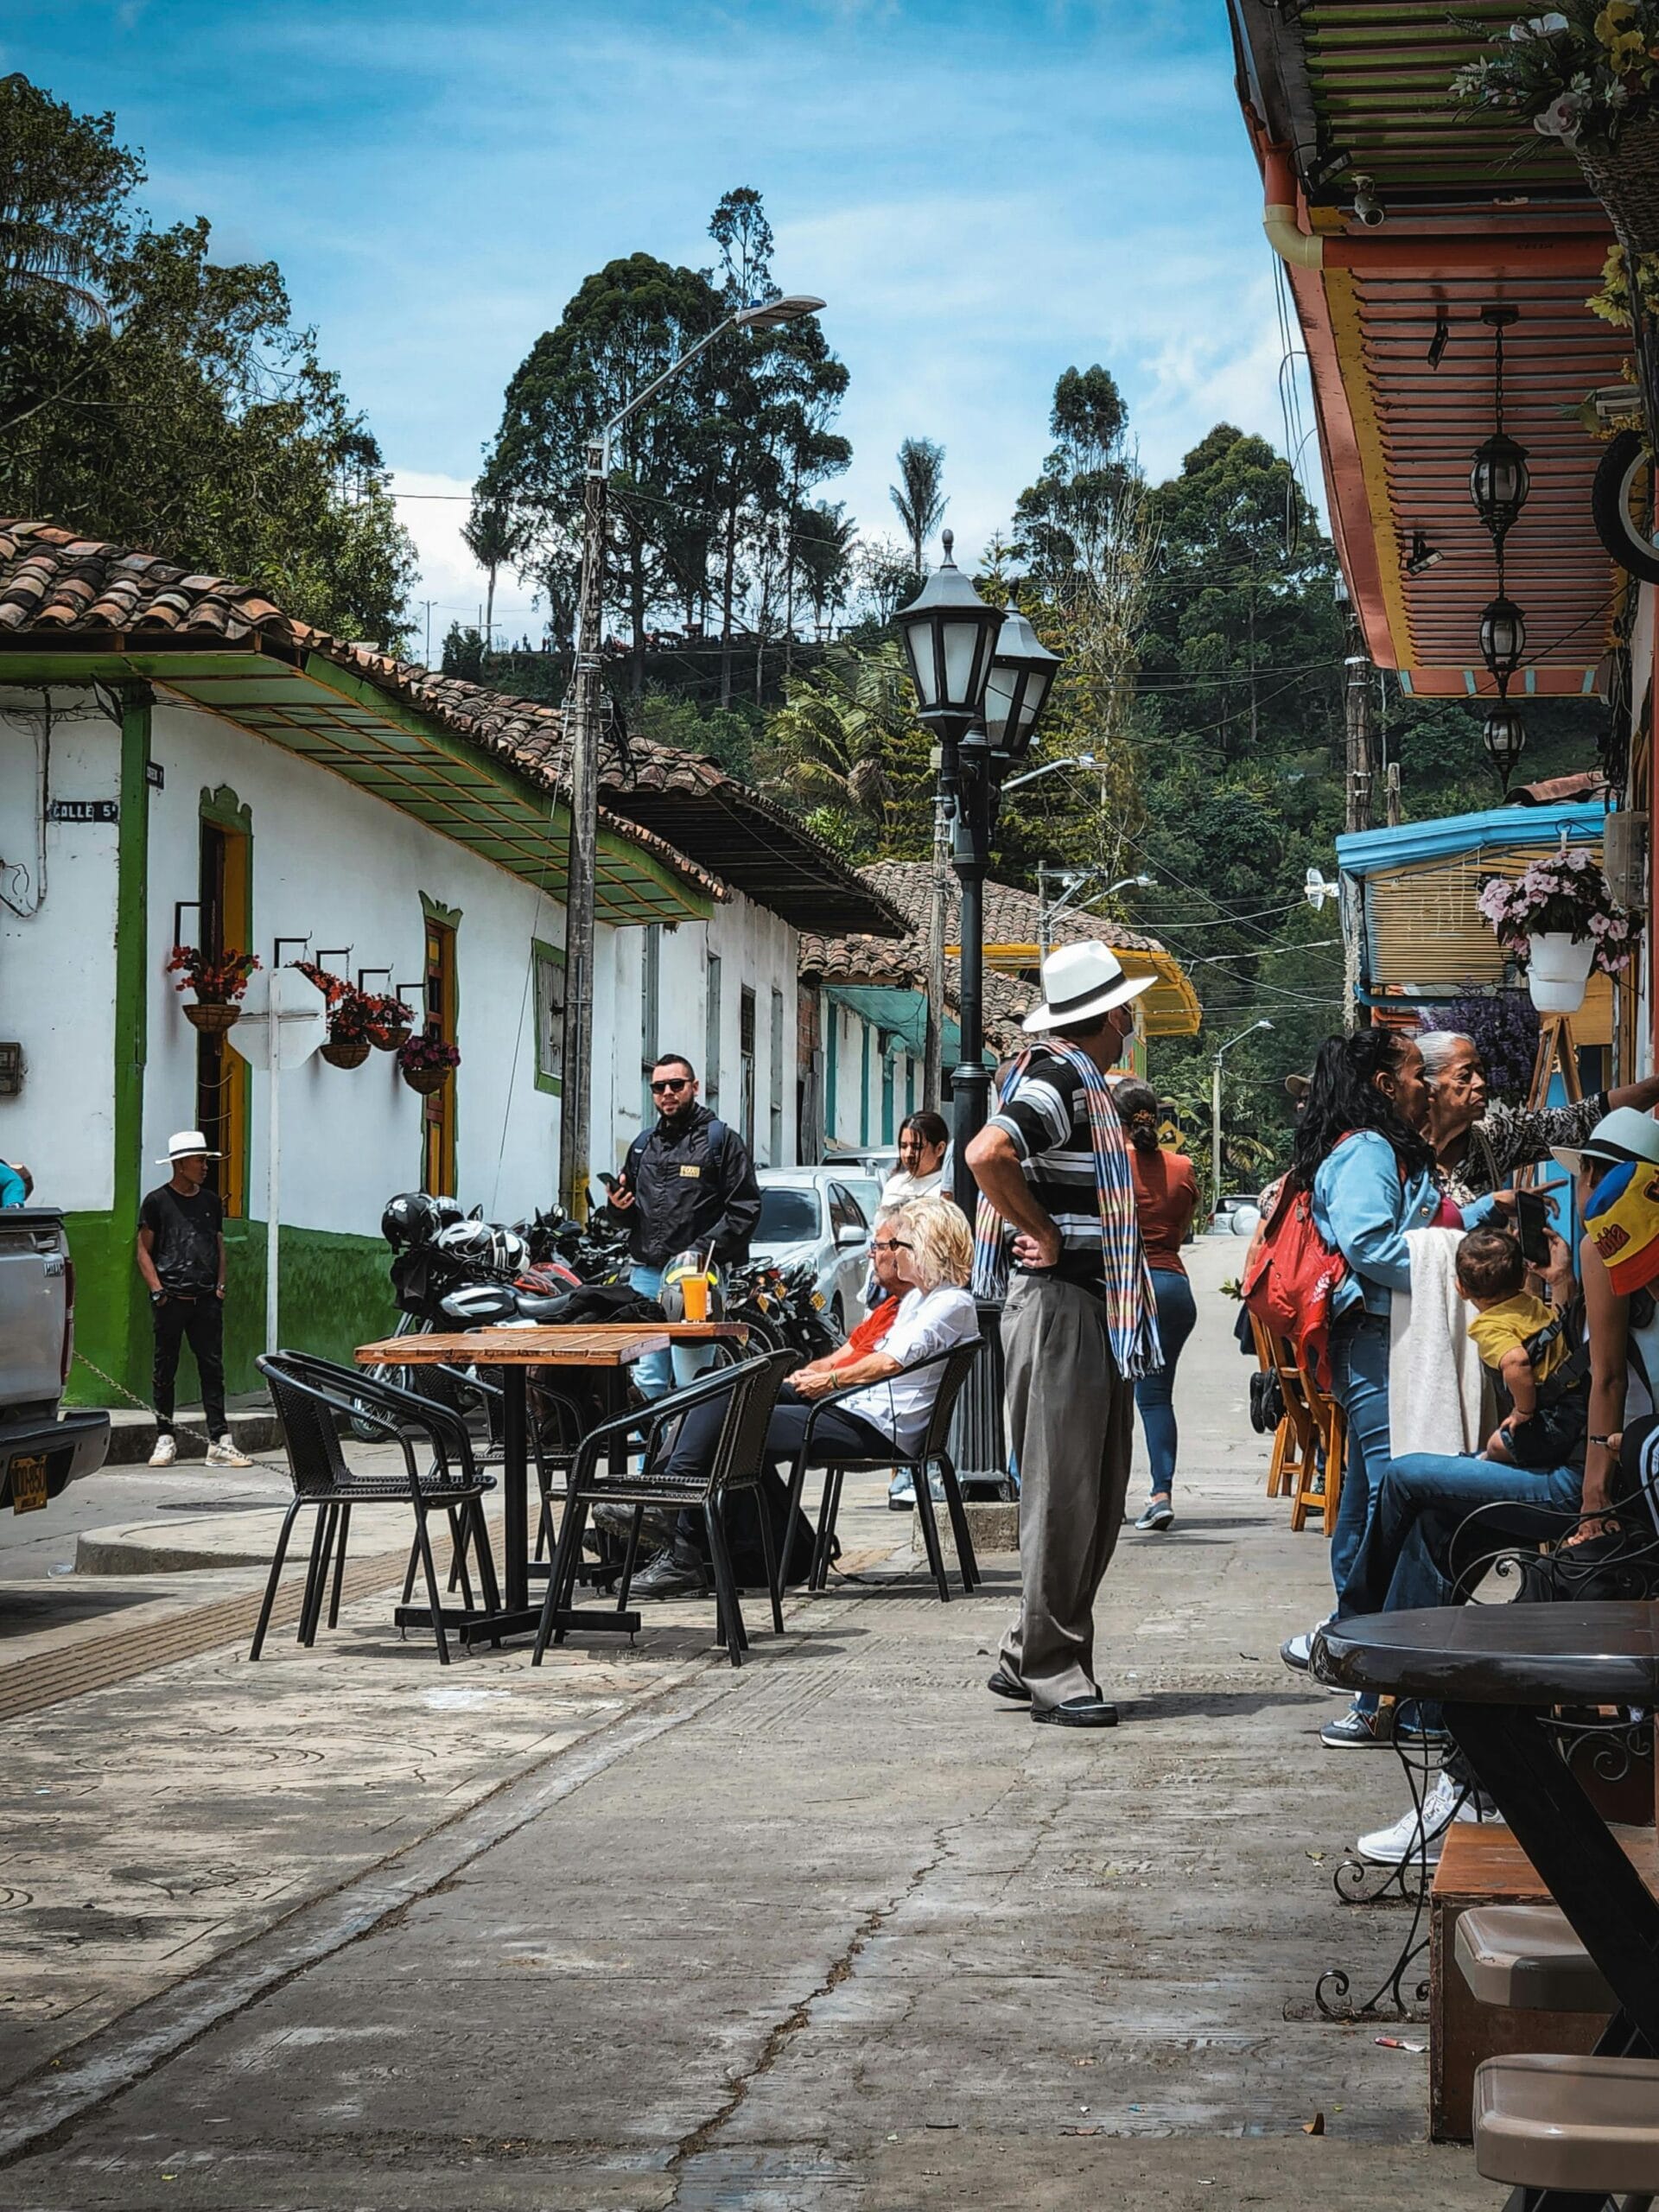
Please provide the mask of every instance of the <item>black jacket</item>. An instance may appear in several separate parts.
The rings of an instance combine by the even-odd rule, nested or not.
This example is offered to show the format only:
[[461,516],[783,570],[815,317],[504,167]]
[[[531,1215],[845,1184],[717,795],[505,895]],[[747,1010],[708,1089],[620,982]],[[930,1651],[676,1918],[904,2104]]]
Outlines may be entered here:
[[659,1268],[680,1251],[699,1245],[721,1263],[746,1261],[760,1210],[760,1194],[749,1154],[740,1134],[728,1125],[712,1167],[709,1159],[709,1129],[717,1117],[699,1103],[684,1122],[671,1130],[663,1120],[631,1149],[626,1166],[635,1192],[635,1205],[628,1212],[631,1256],[640,1265]]

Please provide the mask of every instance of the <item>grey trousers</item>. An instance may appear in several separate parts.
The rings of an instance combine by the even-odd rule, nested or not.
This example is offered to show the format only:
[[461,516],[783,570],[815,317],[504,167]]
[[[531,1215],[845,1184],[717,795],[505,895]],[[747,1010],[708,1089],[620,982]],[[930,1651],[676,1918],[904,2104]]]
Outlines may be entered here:
[[1096,1691],[1093,1662],[1093,1601],[1116,1548],[1128,1482],[1133,1438],[1134,1388],[1121,1377],[1109,1348],[1103,1301],[1089,1291],[1052,1278],[1022,1276],[1009,1289],[1002,1324],[1007,1429],[1020,1471],[1020,1611],[1000,1648],[1002,1670],[1030,1688],[1034,1705],[1050,1706]]

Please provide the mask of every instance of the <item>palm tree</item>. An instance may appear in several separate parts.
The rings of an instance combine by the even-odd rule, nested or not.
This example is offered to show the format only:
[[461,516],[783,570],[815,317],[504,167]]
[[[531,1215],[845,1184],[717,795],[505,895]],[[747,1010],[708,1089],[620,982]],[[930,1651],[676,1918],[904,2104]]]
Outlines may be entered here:
[[890,486],[890,493],[912,546],[915,574],[924,573],[925,543],[940,523],[949,501],[941,493],[944,448],[925,439],[906,438],[897,455],[902,484]]
[[496,501],[480,503],[475,499],[473,511],[461,534],[478,563],[486,569],[487,579],[485,628],[486,652],[492,650],[493,598],[499,570],[515,560],[524,543],[524,524],[505,504]]
[[883,758],[910,718],[906,679],[898,645],[890,639],[872,651],[833,648],[811,676],[791,678],[786,685],[786,702],[769,720],[766,737],[779,756],[779,783],[797,803],[817,810],[824,808],[878,825],[883,822],[891,790]]
[[856,537],[856,522],[845,515],[842,503],[817,502],[797,507],[791,524],[791,547],[796,574],[811,608],[821,639],[831,611],[845,603],[851,569],[851,553]]

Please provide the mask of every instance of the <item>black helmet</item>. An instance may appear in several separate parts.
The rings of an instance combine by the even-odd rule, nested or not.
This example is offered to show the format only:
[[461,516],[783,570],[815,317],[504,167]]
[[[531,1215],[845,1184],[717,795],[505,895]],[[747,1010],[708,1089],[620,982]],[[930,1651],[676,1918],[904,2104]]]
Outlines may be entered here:
[[432,1211],[433,1235],[443,1228],[463,1218],[463,1211],[457,1198],[448,1195],[436,1195],[429,1198],[428,1203]]
[[433,1200],[423,1192],[404,1192],[391,1198],[384,1211],[381,1225],[383,1236],[395,1250],[416,1246],[429,1240],[436,1227]]

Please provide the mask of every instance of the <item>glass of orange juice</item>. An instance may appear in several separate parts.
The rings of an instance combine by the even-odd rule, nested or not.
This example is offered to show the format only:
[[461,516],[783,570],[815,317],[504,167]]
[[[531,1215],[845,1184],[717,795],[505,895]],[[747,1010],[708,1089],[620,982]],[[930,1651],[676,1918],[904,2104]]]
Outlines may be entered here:
[[699,1273],[688,1275],[683,1279],[682,1287],[685,1319],[689,1322],[705,1322],[708,1317],[709,1284],[707,1274]]

